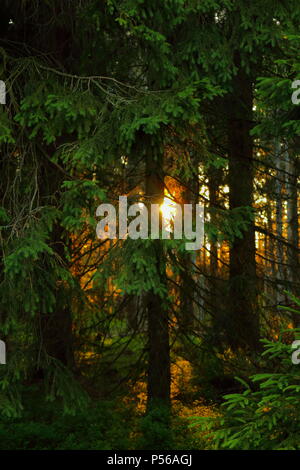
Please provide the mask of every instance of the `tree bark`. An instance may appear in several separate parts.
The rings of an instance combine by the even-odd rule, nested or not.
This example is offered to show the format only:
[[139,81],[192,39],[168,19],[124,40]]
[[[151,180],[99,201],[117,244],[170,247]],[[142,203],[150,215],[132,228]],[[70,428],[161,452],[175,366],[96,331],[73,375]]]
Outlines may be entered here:
[[[287,229],[288,241],[290,245],[287,250],[288,274],[288,279],[290,287],[289,289],[292,294],[299,297],[299,254],[298,250],[299,244],[299,231],[298,208],[298,194],[297,187],[298,171],[296,158],[289,154],[287,154],[288,160],[288,171],[287,194]],[[300,323],[300,316],[294,313],[293,318],[294,327],[299,327]]]
[[[147,293],[146,299],[147,307],[148,331],[148,346],[149,350],[148,369],[147,398],[147,406],[148,410],[161,405],[170,407],[170,383],[171,379],[170,366],[169,322],[166,301],[157,293],[152,290]],[[163,154],[161,151],[157,150],[157,146],[153,144],[152,138],[146,136],[144,143],[146,150],[146,193],[148,204],[159,204],[163,203],[164,193]],[[154,262],[156,269],[159,283],[165,283],[165,269],[162,242],[159,240],[153,240]]]
[[276,139],[275,144],[275,155],[276,177],[275,185],[276,207],[276,234],[277,238],[276,249],[276,255],[275,266],[277,263],[276,276],[277,285],[276,292],[276,301],[278,305],[284,303],[284,296],[282,292],[283,288],[283,284],[285,280],[284,265],[284,248],[282,243],[283,235],[283,193],[285,178],[285,164],[281,150],[280,140]]
[[[230,263],[228,328],[227,332],[229,343],[233,349],[243,348],[258,349],[259,345],[259,318],[257,304],[256,265],[255,260],[255,234],[253,221],[252,220],[244,231],[242,238],[235,237],[230,249]],[[231,210],[242,207],[253,207],[253,181],[254,177],[253,166],[253,143],[250,134],[252,122],[252,108],[253,104],[252,85],[252,80],[241,67],[240,55],[236,54],[235,60],[238,71],[233,80],[233,91],[230,102],[230,114],[228,138],[229,150],[229,201]]]

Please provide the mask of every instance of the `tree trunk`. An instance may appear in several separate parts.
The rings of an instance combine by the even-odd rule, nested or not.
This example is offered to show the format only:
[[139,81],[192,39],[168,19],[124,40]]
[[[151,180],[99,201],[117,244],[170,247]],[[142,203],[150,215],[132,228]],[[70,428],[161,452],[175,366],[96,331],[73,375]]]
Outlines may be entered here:
[[[242,238],[235,237],[230,250],[229,314],[229,320],[227,333],[230,345],[235,349],[242,348],[259,349],[259,318],[257,306],[257,296],[255,250],[255,234],[253,221],[252,220],[244,231]],[[230,189],[229,200],[231,210],[246,206],[253,207],[253,143],[250,134],[251,127],[253,98],[252,91],[252,80],[241,67],[239,55],[236,59],[237,73],[233,80],[233,91],[230,103],[230,115],[228,139],[229,147],[229,185]]]
[[283,237],[283,194],[285,174],[283,170],[285,169],[285,163],[282,155],[280,142],[276,138],[275,145],[275,155],[276,177],[275,186],[276,208],[276,235],[277,239],[276,244],[276,257],[275,264],[277,264],[276,277],[277,284],[276,293],[276,301],[278,305],[284,303],[283,284],[285,279],[284,266],[284,250],[282,241]]
[[[147,293],[146,297],[148,326],[148,345],[149,349],[148,370],[147,397],[147,406],[148,410],[161,405],[170,406],[170,382],[171,378],[170,369],[169,321],[166,300],[161,298],[159,294],[152,290]],[[150,212],[150,204],[162,204],[164,195],[163,153],[157,150],[156,144],[154,147],[152,138],[145,136],[143,143],[146,149],[146,194]],[[165,270],[163,250],[162,244],[160,240],[152,240],[152,249],[154,252],[154,262],[156,269],[159,283],[165,283]]]
[[[41,346],[44,350],[46,354],[61,362],[67,367],[73,369],[75,364],[73,350],[72,313],[72,298],[68,287],[64,280],[57,279],[54,293],[56,301],[52,312],[41,312],[39,317],[40,325]],[[65,243],[72,244],[70,236],[60,224],[56,223],[53,228],[51,236],[51,245],[61,263],[68,269],[70,264],[66,258],[65,247]],[[45,161],[43,168],[45,172],[41,176],[42,188],[41,195],[49,198],[49,194],[54,194],[61,185],[61,175],[53,165]],[[37,375],[43,377],[43,370],[39,369]]]
[[[226,328],[226,312],[224,312],[223,301],[223,290],[222,281],[219,277],[218,254],[218,248],[217,241],[211,238],[210,243],[209,270],[209,308],[211,312],[214,335],[216,342],[220,345],[222,338],[222,334]],[[213,227],[217,227],[216,209],[219,204],[219,189],[222,176],[222,170],[213,167],[209,169],[208,176],[209,203],[210,213],[210,222]]]
[[[178,325],[181,336],[185,336],[191,333],[195,325],[196,313],[197,307],[194,301],[197,299],[196,278],[195,272],[196,256],[196,252],[187,251],[178,254],[181,265],[183,269],[180,275],[180,283],[181,287],[180,298],[180,310],[178,320]],[[193,179],[188,180],[187,186],[183,191],[181,196],[182,210],[182,214],[184,213],[183,208],[185,204],[193,204],[193,208],[199,202],[198,197],[199,192],[198,175],[196,174]]]
[[[298,209],[297,172],[296,158],[288,154],[288,172],[287,195],[287,229],[288,241],[290,245],[287,250],[288,272],[289,289],[292,294],[299,297],[299,255],[298,251],[299,243],[299,232]],[[294,313],[293,322],[295,327],[299,327],[300,323],[300,316]]]

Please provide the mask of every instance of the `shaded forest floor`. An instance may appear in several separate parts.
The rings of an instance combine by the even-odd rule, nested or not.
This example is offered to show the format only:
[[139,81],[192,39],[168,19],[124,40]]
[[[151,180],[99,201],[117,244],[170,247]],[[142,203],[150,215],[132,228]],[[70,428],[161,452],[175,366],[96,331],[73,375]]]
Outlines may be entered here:
[[0,450],[21,449],[58,449],[108,450],[153,449],[198,449],[209,448],[209,443],[202,434],[192,427],[190,417],[201,416],[214,416],[219,408],[210,401],[206,401],[199,396],[199,391],[191,384],[192,372],[190,363],[179,357],[172,366],[172,374],[173,378],[171,391],[172,403],[172,415],[170,424],[166,418],[165,410],[159,409],[154,413],[146,415],[146,381],[140,380],[133,384],[128,382],[108,399],[100,396],[97,383],[88,391],[91,398],[90,404],[73,415],[63,415],[62,410],[62,403],[45,401],[44,395],[41,391],[41,383],[24,387],[23,396],[24,409],[20,418],[0,418]]

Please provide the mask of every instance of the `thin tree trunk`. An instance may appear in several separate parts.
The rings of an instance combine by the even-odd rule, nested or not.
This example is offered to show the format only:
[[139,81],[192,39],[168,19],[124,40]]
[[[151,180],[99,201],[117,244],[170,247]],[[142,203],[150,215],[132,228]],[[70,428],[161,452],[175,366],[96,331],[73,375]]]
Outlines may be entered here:
[[[287,251],[288,271],[288,280],[290,285],[289,289],[294,296],[299,296],[299,255],[298,251],[299,243],[299,231],[298,208],[297,173],[296,158],[288,154],[288,171],[287,196],[287,233],[290,246]],[[293,318],[294,326],[298,328],[300,321],[299,315],[295,314]]]
[[[185,251],[185,252],[179,255],[180,261],[184,269],[183,270],[180,276],[181,290],[180,312],[178,320],[179,328],[181,334],[185,335],[189,334],[193,330],[196,311],[196,306],[194,301],[197,297],[196,283],[195,268],[194,264],[196,263],[196,252]],[[198,175],[196,174],[187,184],[188,186],[182,194],[182,204],[193,204],[194,207],[198,202],[199,185],[198,182]]]
[[[213,328],[215,333],[216,341],[220,344],[222,333],[226,327],[226,313],[224,310],[222,303],[222,294],[223,290],[222,286],[222,282],[218,277],[219,273],[218,258],[218,248],[217,241],[213,240],[210,240],[209,274],[210,278],[209,288],[210,292],[209,301],[209,307],[211,311]],[[219,203],[219,188],[222,174],[222,170],[214,168],[210,168],[208,175],[209,203],[210,211],[210,222],[214,228],[217,226],[216,209]]]
[[276,294],[276,298],[277,304],[282,304],[284,301],[284,296],[282,293],[283,287],[283,283],[285,279],[284,266],[283,268],[284,258],[284,250],[283,245],[281,241],[283,237],[283,195],[284,181],[285,175],[283,171],[285,166],[282,155],[280,141],[279,143],[278,138],[275,142],[275,155],[276,177],[275,185],[276,205],[276,234],[277,238],[276,249],[276,259],[275,263],[277,264],[276,277],[277,285]]

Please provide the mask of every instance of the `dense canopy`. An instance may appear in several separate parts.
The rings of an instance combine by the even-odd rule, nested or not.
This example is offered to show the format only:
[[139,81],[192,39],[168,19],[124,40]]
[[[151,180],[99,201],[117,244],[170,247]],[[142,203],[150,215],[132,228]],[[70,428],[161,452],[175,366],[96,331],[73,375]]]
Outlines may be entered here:
[[[299,387],[300,369],[296,342],[300,332],[299,208],[300,80],[300,6],[297,0],[2,0],[0,7],[0,351],[0,449],[300,449]],[[135,236],[110,236],[103,221],[104,237],[96,228],[105,212],[96,209],[104,203],[118,214],[120,197],[126,196],[128,204],[148,208],[158,205],[158,236],[150,236],[148,223],[133,222]],[[186,249],[187,235],[175,236],[176,213],[187,204],[204,207],[204,239],[201,249]],[[189,230],[198,228],[195,214]],[[170,235],[162,236],[163,225]]]

